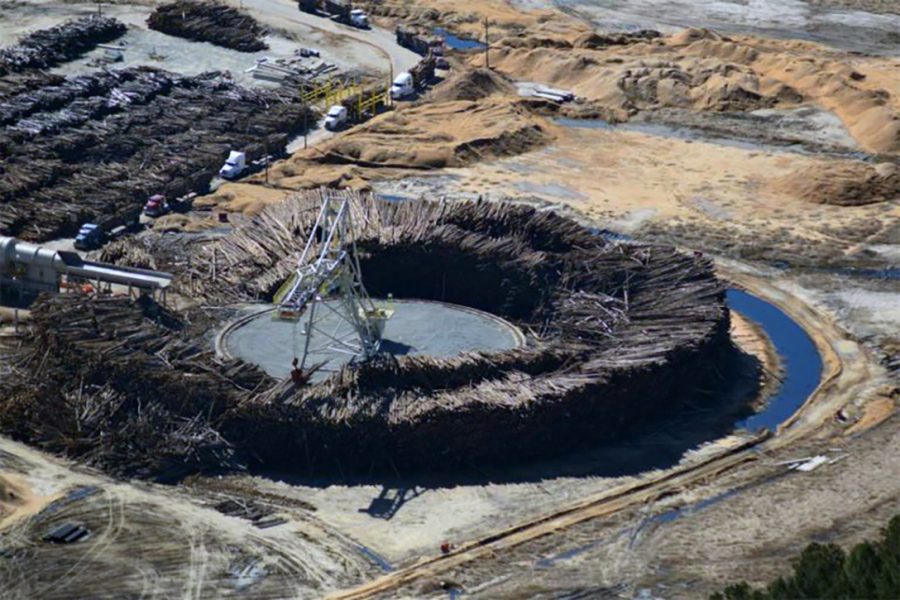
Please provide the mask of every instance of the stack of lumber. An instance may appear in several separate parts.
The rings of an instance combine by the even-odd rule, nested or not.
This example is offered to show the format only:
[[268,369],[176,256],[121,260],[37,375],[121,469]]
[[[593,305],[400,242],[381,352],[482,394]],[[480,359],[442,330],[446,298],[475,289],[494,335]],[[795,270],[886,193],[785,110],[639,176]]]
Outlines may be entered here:
[[27,36],[14,46],[0,49],[0,76],[23,71],[49,68],[78,57],[100,44],[111,42],[126,32],[126,26],[115,19],[97,16],[92,16],[70,21],[49,29],[37,31]]
[[220,46],[244,52],[255,52],[269,48],[261,39],[266,32],[253,18],[232,7],[216,2],[202,2],[191,0],[177,0],[157,7],[147,20],[148,28],[171,35],[191,40],[211,43]]

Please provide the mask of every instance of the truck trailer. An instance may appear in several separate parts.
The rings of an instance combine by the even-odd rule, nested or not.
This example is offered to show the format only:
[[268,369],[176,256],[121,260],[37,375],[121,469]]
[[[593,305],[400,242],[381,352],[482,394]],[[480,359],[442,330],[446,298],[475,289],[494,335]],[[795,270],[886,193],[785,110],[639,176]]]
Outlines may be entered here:
[[91,222],[84,223],[79,230],[74,242],[74,247],[79,250],[86,251],[98,249],[108,242],[124,235],[131,230],[136,230],[140,225],[141,205],[136,205],[114,215],[101,218]]
[[433,80],[435,74],[436,60],[433,55],[429,55],[412,68],[410,71],[399,74],[394,80],[390,89],[390,94],[393,100],[399,100],[410,97],[423,89],[427,84]]

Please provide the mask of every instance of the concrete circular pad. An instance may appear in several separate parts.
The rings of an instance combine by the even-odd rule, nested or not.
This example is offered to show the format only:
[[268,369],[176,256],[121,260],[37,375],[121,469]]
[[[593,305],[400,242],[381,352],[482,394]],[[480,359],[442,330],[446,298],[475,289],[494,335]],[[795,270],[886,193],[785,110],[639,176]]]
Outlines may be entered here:
[[[426,355],[438,358],[447,358],[471,351],[498,351],[511,349],[524,344],[524,337],[517,327],[494,315],[466,307],[432,301],[410,300],[394,300],[394,315],[385,326],[381,351],[396,355]],[[289,376],[293,358],[302,356],[306,338],[306,315],[296,322],[275,319],[272,305],[254,311],[255,317],[238,319],[223,331],[219,347],[228,355],[257,365],[273,377],[282,378]],[[310,352],[306,362],[307,367],[325,361],[325,366],[312,377],[313,381],[323,379],[343,366],[350,358],[339,343],[315,331],[310,340]],[[319,304],[317,308],[325,316],[318,326],[335,338],[344,339],[349,343],[355,343],[352,327],[327,308],[339,306],[335,300]]]

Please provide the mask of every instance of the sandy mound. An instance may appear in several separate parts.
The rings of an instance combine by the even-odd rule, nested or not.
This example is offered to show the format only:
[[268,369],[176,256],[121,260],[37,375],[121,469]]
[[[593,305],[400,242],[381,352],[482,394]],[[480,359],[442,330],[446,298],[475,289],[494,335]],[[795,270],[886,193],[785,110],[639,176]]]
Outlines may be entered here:
[[[254,216],[263,210],[266,206],[280,202],[285,198],[287,192],[263,185],[240,183],[226,183],[218,188],[216,192],[196,199],[193,205],[196,210],[213,209],[226,212],[240,213],[250,216]],[[206,228],[217,226],[217,221],[209,219],[190,226]]]
[[366,167],[433,169],[464,166],[476,160],[519,154],[546,143],[548,136],[538,121],[519,106],[502,100],[481,102],[459,101],[423,105],[388,114],[322,146],[317,162],[337,164],[355,164]]
[[153,222],[152,227],[154,231],[163,232],[177,232],[196,233],[201,232],[216,226],[216,222],[207,217],[197,217],[192,215],[178,214],[169,214],[158,218]]
[[877,165],[860,162],[840,162],[836,161],[807,167],[777,180],[772,184],[775,190],[796,196],[807,202],[843,206],[858,206],[900,199],[900,169],[895,165],[886,163]]
[[7,478],[0,476],[0,519],[11,513],[24,503],[27,493],[23,486],[17,484]]
[[[663,39],[651,35],[605,36],[585,33],[567,45],[558,40],[569,40],[564,36],[548,41],[544,35],[525,43],[514,37],[496,43],[491,54],[492,67],[514,79],[535,81],[567,89],[625,119],[639,111],[666,108],[681,108],[706,111],[749,111],[765,108],[788,108],[804,102],[814,102],[835,113],[864,148],[875,153],[900,153],[900,76],[887,59],[835,59],[835,54],[809,43],[751,38],[729,38],[704,29],[688,29]],[[480,64],[481,57],[472,56],[471,65]],[[874,73],[869,81],[866,71]]]
[[13,521],[35,513],[42,509],[53,498],[35,495],[26,483],[18,475],[4,474],[0,476],[0,530]]
[[477,68],[472,70],[455,71],[451,77],[433,90],[428,97],[431,102],[446,102],[460,100],[475,101],[494,95],[517,95],[514,84],[506,77],[494,71],[483,68]]
[[[383,115],[276,165],[271,169],[270,180],[278,186],[294,189],[307,189],[323,186],[365,188],[368,178],[407,174],[411,171],[434,170],[451,167],[461,167],[479,161],[524,153],[548,143],[552,138],[547,121],[533,114],[518,102],[512,102],[505,98],[489,97],[477,101],[459,100],[410,106]],[[489,76],[475,75],[474,80],[502,86],[502,79]],[[258,174],[253,181],[261,180]]]
[[[667,56],[668,51],[662,42],[640,40],[625,46],[606,46],[563,49],[552,47],[520,48],[504,45],[492,53],[492,63],[497,69],[513,78],[536,81],[574,91],[578,96],[601,104],[625,117],[641,110],[667,107],[717,111],[747,111],[802,101],[802,96],[786,86],[762,78],[749,67],[716,59],[681,59],[675,56]],[[629,53],[629,57],[615,56],[620,53]]]
[[601,34],[597,32],[586,32],[576,37],[571,45],[577,48],[599,49],[611,46],[621,46],[654,39],[661,37],[659,32],[652,30],[641,30],[634,32]]
[[488,19],[491,25],[490,34],[493,40],[506,34],[526,31],[531,35],[536,35],[543,31],[578,34],[589,29],[587,24],[572,19],[557,10],[532,8],[524,9],[505,0],[416,0],[412,2],[384,2],[380,0],[355,0],[354,5],[364,9],[378,21],[390,27],[400,21],[425,27],[443,27],[463,37],[482,40],[484,35],[484,20]]

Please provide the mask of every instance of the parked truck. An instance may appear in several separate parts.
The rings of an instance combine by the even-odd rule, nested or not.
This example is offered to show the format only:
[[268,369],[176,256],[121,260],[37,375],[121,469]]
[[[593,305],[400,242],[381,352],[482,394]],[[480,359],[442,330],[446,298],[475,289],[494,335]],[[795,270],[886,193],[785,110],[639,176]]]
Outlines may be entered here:
[[247,168],[246,154],[243,152],[235,151],[231,151],[224,164],[220,169],[219,176],[227,180],[232,180],[238,178]]
[[406,25],[399,25],[395,31],[397,44],[425,57],[436,48],[441,48],[442,55],[444,42],[442,37],[429,33],[427,29]]
[[83,223],[75,239],[74,247],[79,250],[86,251],[98,249],[106,243],[123,235],[129,231],[137,229],[140,225],[139,221],[141,210],[141,206],[135,206],[115,215],[103,218],[93,222]]
[[323,13],[328,15],[336,21],[363,29],[368,29],[370,25],[367,14],[361,9],[354,9],[351,0],[298,0],[298,7],[301,11],[314,14]]
[[348,120],[348,108],[342,105],[334,105],[329,110],[325,117],[324,124],[325,128],[331,131],[336,131],[345,125]]
[[390,89],[391,98],[395,100],[400,100],[412,96],[422,89],[433,79],[435,74],[436,60],[434,56],[429,55],[412,68],[410,71],[399,74],[395,79]]
[[192,200],[198,195],[193,192],[184,196],[176,198],[170,201],[162,194],[156,194],[150,197],[144,206],[143,211],[144,215],[151,218],[157,218],[173,212],[181,212],[186,210],[190,207]]

